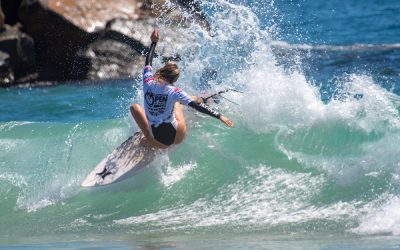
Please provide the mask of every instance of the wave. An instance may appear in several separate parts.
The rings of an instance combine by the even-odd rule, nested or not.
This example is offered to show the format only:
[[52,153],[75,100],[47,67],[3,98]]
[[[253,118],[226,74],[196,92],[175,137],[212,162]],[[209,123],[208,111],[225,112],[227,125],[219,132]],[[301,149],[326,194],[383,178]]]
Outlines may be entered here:
[[395,50],[400,49],[400,43],[388,44],[362,44],[340,45],[324,45],[302,44],[291,44],[284,41],[271,41],[270,44],[273,47],[284,49],[304,50],[325,51],[327,52],[332,51],[352,51],[365,52],[372,51],[372,52],[388,50]]
[[[23,122],[0,122],[0,197],[10,197],[1,211],[5,215],[17,214],[18,220],[28,220],[37,226],[33,229],[21,225],[12,227],[9,221],[0,225],[0,229],[13,233],[29,235],[56,233],[97,232],[127,232],[138,234],[158,232],[227,231],[298,232],[379,233],[383,232],[398,233],[396,223],[380,223],[376,229],[367,229],[381,217],[397,217],[399,191],[398,176],[400,170],[398,148],[400,141],[400,97],[379,86],[372,77],[362,74],[339,75],[340,83],[335,88],[335,97],[327,103],[321,100],[320,89],[308,80],[301,68],[301,60],[294,55],[295,67],[287,68],[280,66],[272,48],[270,29],[261,31],[258,18],[249,8],[224,1],[203,1],[212,10],[211,23],[217,32],[211,36],[194,25],[190,29],[196,41],[181,50],[186,57],[182,62],[182,86],[190,92],[199,93],[198,81],[203,70],[212,69],[217,72],[217,77],[206,82],[211,89],[238,88],[244,93],[229,92],[224,95],[239,105],[223,100],[216,108],[235,121],[236,129],[226,128],[216,120],[187,112],[188,135],[183,145],[156,159],[150,166],[126,181],[107,187],[91,190],[80,188],[80,183],[99,161],[137,129],[130,117],[111,119],[92,119],[91,113],[79,121]],[[355,47],[311,47],[318,50],[370,49],[370,45]],[[105,96],[93,88],[98,100],[115,98],[115,92]],[[139,103],[143,97],[139,93],[132,98]],[[378,48],[397,48],[395,44]],[[156,59],[155,68],[163,63]],[[32,113],[41,111],[32,108]]]

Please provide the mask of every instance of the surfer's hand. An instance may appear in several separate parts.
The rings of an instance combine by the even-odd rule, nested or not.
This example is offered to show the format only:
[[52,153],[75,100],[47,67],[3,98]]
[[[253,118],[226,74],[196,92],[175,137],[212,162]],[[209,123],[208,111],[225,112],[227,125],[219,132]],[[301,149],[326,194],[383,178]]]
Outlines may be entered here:
[[157,43],[159,39],[159,35],[157,30],[155,29],[154,29],[151,35],[151,37],[150,37],[152,42]]
[[234,125],[232,121],[226,117],[222,115],[221,115],[219,119],[228,126],[230,127],[234,127]]

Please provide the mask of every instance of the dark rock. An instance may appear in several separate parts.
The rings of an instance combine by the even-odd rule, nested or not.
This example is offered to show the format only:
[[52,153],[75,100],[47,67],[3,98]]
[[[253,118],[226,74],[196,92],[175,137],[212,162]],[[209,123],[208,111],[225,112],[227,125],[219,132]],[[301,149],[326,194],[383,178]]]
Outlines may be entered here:
[[11,63],[10,64],[10,59],[9,55],[0,51],[0,87],[7,87],[11,86],[14,82],[14,74]]
[[5,22],[5,15],[2,9],[1,4],[0,7],[0,31],[3,30]]
[[85,79],[88,68],[88,62],[83,61],[77,55],[77,51],[85,47],[97,38],[97,34],[88,33],[75,25],[68,20],[51,9],[46,5],[45,1],[33,0],[24,0],[21,5],[19,12],[20,18],[25,30],[35,41],[37,65],[37,69],[41,80],[56,81],[61,81],[81,79]]
[[[82,56],[91,61],[88,77],[90,79],[120,78],[131,77],[135,77],[142,72],[144,64],[144,55],[146,55],[149,49],[148,47],[151,42],[149,37],[153,29],[154,20],[150,18],[135,20],[130,20],[119,18],[107,23],[106,28],[102,35],[83,52]],[[166,26],[163,30],[163,37],[157,49],[156,57],[161,56],[161,61],[165,61],[169,59],[175,60],[179,60],[180,56],[175,50],[190,40],[185,33],[179,33],[175,32]]]
[[9,58],[9,65],[11,66],[16,78],[24,77],[25,75],[34,70],[35,66],[35,51],[33,39],[16,28],[15,27],[5,26],[5,30],[0,34],[0,50],[3,52],[8,54]]
[[[148,48],[142,40],[143,34],[150,34],[152,30],[152,19],[129,20],[120,18],[107,22],[106,28],[99,38],[94,43],[90,44],[86,50],[81,55],[90,61],[90,68],[88,74],[88,78],[93,80],[97,79],[114,78],[120,78],[135,77],[142,69],[144,60],[142,55],[148,52]],[[151,42],[146,40],[147,45]]]
[[116,39],[111,39],[107,36],[104,37],[91,44],[84,54],[84,57],[90,60],[90,68],[88,72],[87,78],[94,80],[101,79],[134,77],[134,74],[140,70],[138,62],[141,62],[141,54],[137,52],[135,48],[128,43],[119,41]]
[[22,1],[23,0],[1,0],[1,6],[5,15],[5,23],[10,25],[14,25],[19,22],[18,11],[19,8]]

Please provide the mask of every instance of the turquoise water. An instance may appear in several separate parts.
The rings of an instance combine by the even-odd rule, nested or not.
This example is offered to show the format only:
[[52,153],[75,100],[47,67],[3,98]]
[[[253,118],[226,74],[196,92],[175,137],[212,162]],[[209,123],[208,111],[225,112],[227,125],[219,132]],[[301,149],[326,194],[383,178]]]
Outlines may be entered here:
[[[325,249],[390,249],[399,247],[400,222],[399,207],[400,156],[398,146],[400,142],[399,47],[397,39],[400,34],[397,18],[400,7],[397,1],[385,1],[379,4],[348,1],[345,5],[336,0],[326,4],[319,1],[266,2],[262,1],[204,1],[204,6],[216,31],[212,38],[193,25],[191,35],[196,41],[178,50],[183,53],[181,87],[195,95],[208,85],[214,90],[232,87],[240,89],[243,93],[232,92],[223,95],[239,105],[223,100],[215,107],[236,122],[233,130],[211,118],[185,110],[189,132],[183,144],[157,157],[150,166],[131,178],[107,187],[91,189],[80,188],[80,183],[99,161],[137,129],[128,112],[130,103],[143,101],[137,79],[97,82],[86,82],[31,89],[1,89],[0,95],[0,247],[73,249],[85,248],[226,249],[238,248]],[[205,84],[200,81],[202,70],[216,69],[219,77]]]

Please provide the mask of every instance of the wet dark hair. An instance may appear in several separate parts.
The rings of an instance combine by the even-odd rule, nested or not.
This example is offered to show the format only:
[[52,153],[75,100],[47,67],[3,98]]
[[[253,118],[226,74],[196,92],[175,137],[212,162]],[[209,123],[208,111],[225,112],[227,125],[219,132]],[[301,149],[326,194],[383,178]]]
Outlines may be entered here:
[[160,76],[162,78],[172,84],[177,81],[178,77],[179,79],[180,71],[176,63],[171,61],[168,61],[164,66],[156,71],[156,75]]

